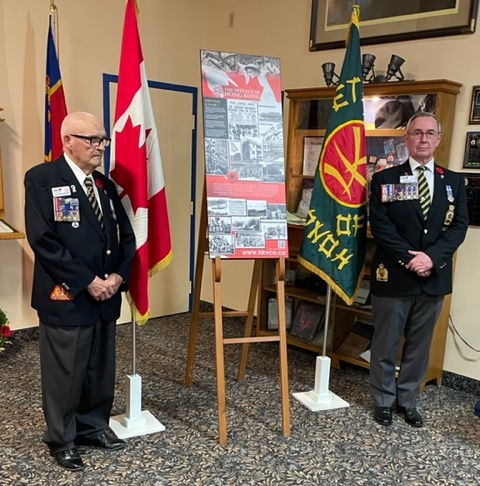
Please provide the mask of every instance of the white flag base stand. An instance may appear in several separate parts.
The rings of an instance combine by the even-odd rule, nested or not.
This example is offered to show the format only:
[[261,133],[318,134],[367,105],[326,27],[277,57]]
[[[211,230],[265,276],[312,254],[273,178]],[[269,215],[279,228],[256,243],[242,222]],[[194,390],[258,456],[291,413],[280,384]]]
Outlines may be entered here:
[[329,383],[330,367],[330,358],[326,356],[318,356],[316,360],[315,381],[315,389],[308,392],[296,393],[293,394],[294,397],[312,411],[319,411],[336,409],[340,408],[349,407],[349,403],[348,403],[336,395],[329,391],[328,387]]
[[127,413],[125,414],[110,417],[110,427],[120,439],[144,435],[164,431],[165,427],[148,411],[141,411],[141,377],[135,374],[127,376]]

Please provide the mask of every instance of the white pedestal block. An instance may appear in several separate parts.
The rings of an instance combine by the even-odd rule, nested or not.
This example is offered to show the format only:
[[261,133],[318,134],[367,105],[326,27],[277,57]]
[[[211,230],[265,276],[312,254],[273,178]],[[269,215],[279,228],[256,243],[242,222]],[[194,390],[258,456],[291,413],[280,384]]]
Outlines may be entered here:
[[129,375],[127,378],[127,409],[126,414],[110,417],[110,427],[116,434],[121,439],[149,434],[166,430],[165,428],[150,412],[141,410],[141,377],[138,375]]
[[336,409],[340,408],[349,407],[350,404],[328,390],[329,385],[330,365],[331,360],[326,356],[318,356],[316,360],[315,381],[315,389],[308,392],[294,393],[293,396],[299,401],[312,411],[319,411]]

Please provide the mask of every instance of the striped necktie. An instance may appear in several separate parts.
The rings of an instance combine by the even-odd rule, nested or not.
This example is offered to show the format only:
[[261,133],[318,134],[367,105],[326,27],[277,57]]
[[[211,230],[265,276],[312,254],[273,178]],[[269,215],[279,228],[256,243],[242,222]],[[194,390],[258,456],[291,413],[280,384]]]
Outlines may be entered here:
[[87,197],[92,206],[96,217],[100,224],[102,229],[104,229],[103,215],[94,192],[93,183],[92,179],[87,177],[84,181],[87,191]]
[[415,169],[418,171],[418,195],[424,218],[426,221],[431,203],[430,192],[427,180],[425,174],[426,166],[420,166]]

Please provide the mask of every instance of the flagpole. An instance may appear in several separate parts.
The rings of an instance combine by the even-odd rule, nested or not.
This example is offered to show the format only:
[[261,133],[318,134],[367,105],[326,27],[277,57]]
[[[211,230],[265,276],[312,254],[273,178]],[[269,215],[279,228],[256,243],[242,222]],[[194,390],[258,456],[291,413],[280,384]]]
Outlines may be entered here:
[[307,392],[293,393],[294,397],[312,411],[321,411],[349,407],[349,403],[333,393],[329,391],[329,384],[331,360],[326,354],[328,338],[328,332],[332,290],[330,284],[327,287],[326,297],[324,335],[322,355],[316,358],[315,380],[314,389]]
[[132,364],[132,368],[131,375],[135,375],[136,373],[136,321],[132,313]]
[[322,357],[326,357],[326,352],[328,340],[328,331],[330,319],[331,303],[331,286],[327,285],[326,299],[325,312],[324,335],[323,340]]

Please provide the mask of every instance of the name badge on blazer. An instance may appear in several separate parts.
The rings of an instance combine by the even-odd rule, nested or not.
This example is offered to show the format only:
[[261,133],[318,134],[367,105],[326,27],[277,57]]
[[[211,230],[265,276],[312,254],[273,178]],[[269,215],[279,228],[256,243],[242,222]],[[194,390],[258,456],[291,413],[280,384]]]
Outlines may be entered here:
[[400,177],[400,183],[414,183],[418,181],[414,175],[406,175]]
[[52,189],[52,193],[53,197],[62,197],[69,196],[71,195],[71,191],[69,186],[61,186],[57,187],[53,187]]

